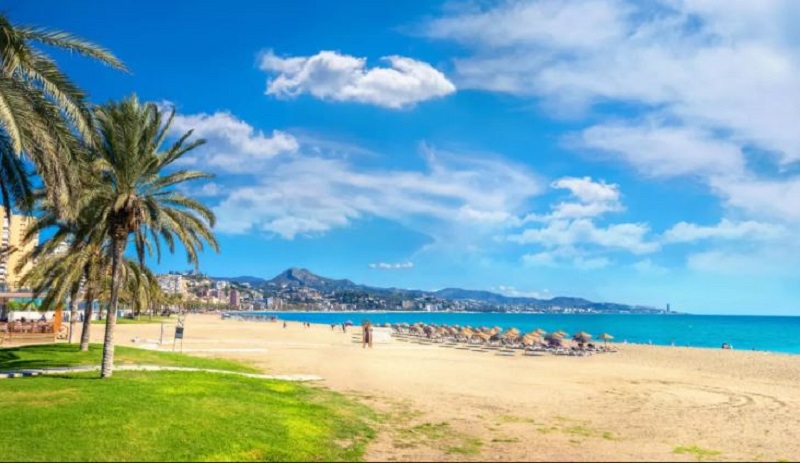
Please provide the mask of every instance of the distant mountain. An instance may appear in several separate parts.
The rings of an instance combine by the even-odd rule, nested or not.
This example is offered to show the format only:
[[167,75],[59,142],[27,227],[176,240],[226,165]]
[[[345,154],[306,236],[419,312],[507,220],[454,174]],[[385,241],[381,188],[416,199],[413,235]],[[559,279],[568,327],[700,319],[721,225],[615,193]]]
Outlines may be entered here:
[[589,308],[616,311],[628,311],[640,309],[653,309],[622,304],[605,302],[599,303],[580,298],[570,297],[556,297],[548,300],[528,297],[512,297],[488,291],[476,290],[468,290],[457,288],[447,288],[432,292],[428,291],[393,288],[381,288],[362,285],[357,284],[348,279],[333,279],[320,276],[306,269],[300,268],[291,268],[282,272],[270,280],[249,276],[230,278],[213,278],[217,280],[226,280],[241,283],[248,283],[253,287],[268,290],[276,290],[284,288],[308,288],[327,293],[348,291],[364,293],[385,297],[395,297],[407,299],[414,299],[424,297],[432,297],[446,300],[477,301],[489,304],[503,305],[516,304],[545,308],[555,306],[577,308]]
[[306,287],[314,289],[318,291],[333,291],[347,289],[354,289],[359,286],[347,279],[337,280],[318,276],[306,269],[298,268],[290,268],[265,283],[269,286],[284,287],[284,286],[295,287]]

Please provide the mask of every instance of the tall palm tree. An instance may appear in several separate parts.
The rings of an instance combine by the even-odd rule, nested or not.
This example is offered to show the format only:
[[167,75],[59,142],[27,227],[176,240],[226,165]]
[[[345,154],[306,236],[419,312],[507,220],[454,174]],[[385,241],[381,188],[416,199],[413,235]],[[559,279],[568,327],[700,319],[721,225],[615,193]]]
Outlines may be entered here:
[[91,112],[87,106],[85,94],[65,76],[52,59],[33,45],[44,45],[63,49],[98,60],[116,69],[125,70],[125,65],[107,50],[64,32],[12,24],[4,13],[0,13],[0,196],[6,209],[10,211],[12,201],[24,209],[31,208],[31,182],[22,160],[23,154],[30,160],[47,188],[47,194],[62,214],[73,210],[68,206],[75,186],[75,172],[69,168],[73,150],[83,141],[92,144],[95,135],[91,121]]
[[113,374],[114,331],[122,279],[122,262],[127,245],[132,241],[139,263],[143,266],[146,253],[154,251],[160,260],[162,240],[172,253],[177,240],[183,245],[190,263],[198,266],[198,252],[203,250],[205,242],[218,252],[218,244],[211,231],[216,218],[211,210],[199,202],[177,191],[175,187],[189,181],[210,178],[209,174],[197,171],[182,170],[166,173],[174,161],[193,149],[203,144],[204,140],[187,141],[193,132],[188,131],[171,144],[166,144],[174,114],[174,109],[167,117],[154,103],[141,103],[135,95],[120,102],[107,103],[95,110],[99,133],[94,171],[102,181],[88,195],[86,206],[94,220],[77,235],[81,241],[95,241],[100,238],[87,238],[100,232],[103,240],[108,239],[112,266],[111,277],[112,282],[105,333],[101,377],[109,377]]

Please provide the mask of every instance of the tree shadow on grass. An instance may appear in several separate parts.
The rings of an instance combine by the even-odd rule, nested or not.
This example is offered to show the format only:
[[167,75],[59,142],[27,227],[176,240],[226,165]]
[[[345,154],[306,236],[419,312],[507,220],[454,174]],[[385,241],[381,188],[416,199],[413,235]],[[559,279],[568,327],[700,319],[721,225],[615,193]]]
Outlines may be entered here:
[[47,344],[45,345],[34,345],[0,349],[0,371],[22,370],[29,369],[41,369],[77,365],[76,360],[89,360],[100,354],[96,347],[87,352],[79,352],[79,345],[57,344]]

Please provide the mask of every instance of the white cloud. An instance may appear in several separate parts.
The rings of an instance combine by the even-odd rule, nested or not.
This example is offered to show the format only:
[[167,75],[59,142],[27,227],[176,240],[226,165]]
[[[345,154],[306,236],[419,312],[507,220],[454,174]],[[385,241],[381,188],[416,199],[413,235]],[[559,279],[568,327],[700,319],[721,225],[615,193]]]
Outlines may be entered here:
[[711,187],[722,196],[728,206],[743,211],[751,216],[766,219],[788,222],[794,224],[800,223],[800,178],[796,177],[777,179],[715,177],[710,180]]
[[582,245],[595,245],[607,248],[623,250],[637,254],[643,254],[653,252],[659,248],[659,244],[647,240],[646,236],[649,232],[649,225],[639,223],[627,223],[613,224],[606,227],[598,227],[590,220],[586,219],[571,220],[555,220],[542,228],[525,230],[518,234],[508,235],[507,241],[523,244],[529,244],[533,243],[552,248],[571,247]]
[[796,254],[800,249],[795,242],[795,245],[779,248],[759,247],[751,249],[717,249],[695,253],[688,256],[687,265],[690,269],[700,272],[722,275],[749,276],[763,277],[772,276],[796,277]]
[[[497,218],[518,216],[523,211],[527,201],[541,191],[538,180],[524,168],[502,160],[463,156],[458,157],[427,150],[427,169],[423,171],[374,171],[364,170],[340,159],[326,159],[310,156],[300,156],[277,162],[268,169],[257,172],[258,180],[247,186],[232,188],[226,198],[215,208],[219,215],[219,226],[222,231],[240,233],[256,230],[273,233],[289,239],[299,235],[324,231],[344,226],[361,217],[376,216],[400,222],[413,229],[435,236],[449,228],[463,234],[467,228],[477,236],[482,224],[491,227],[504,226]],[[476,224],[476,216],[484,220]]]
[[633,166],[646,176],[663,177],[685,175],[706,177],[710,175],[742,175],[745,170],[745,159],[741,149],[737,144],[717,138],[708,132],[697,128],[672,126],[652,121],[643,123],[606,123],[593,126],[583,131],[576,139],[576,146],[604,152]]
[[185,156],[179,161],[185,165],[202,165],[213,171],[223,171],[237,173],[246,173],[258,168],[277,155],[297,152],[299,145],[297,140],[291,135],[281,131],[275,130],[268,136],[227,112],[217,112],[213,114],[204,113],[189,115],[176,114],[173,122],[172,133],[178,135],[194,129],[194,137],[207,139],[207,144],[192,151],[190,156]]
[[396,109],[412,106],[420,102],[449,95],[457,90],[443,73],[424,62],[401,56],[390,56],[382,58],[391,66],[367,69],[365,59],[330,51],[322,51],[313,56],[284,58],[278,57],[270,50],[261,55],[260,69],[277,75],[269,80],[266,93],[281,98],[293,98],[301,94],[306,93],[323,100],[356,102]]
[[558,1],[514,2],[509,1],[501,3],[499,7],[477,12],[471,10],[455,16],[436,19],[427,24],[425,33],[433,38],[452,39],[478,48],[497,49],[530,46],[544,49],[549,48],[594,49],[609,43],[615,43],[621,39],[626,19],[619,2],[588,0],[560,0]]
[[685,222],[680,222],[663,233],[662,241],[666,243],[677,243],[692,242],[711,239],[767,241],[775,239],[785,235],[785,229],[781,226],[773,224],[763,223],[753,221],[733,222],[727,219],[722,219],[719,224],[712,226],[701,226]]
[[193,194],[219,198],[214,210],[218,217],[217,230],[227,233],[258,232],[290,239],[300,235],[321,234],[335,228],[347,227],[355,220],[366,217],[378,217],[396,221],[435,240],[465,247],[518,220],[527,210],[529,200],[542,192],[542,184],[536,175],[523,166],[493,156],[453,154],[421,145],[425,168],[421,170],[379,170],[360,167],[349,160],[346,145],[338,143],[333,151],[320,152],[320,142],[306,148],[290,135],[276,130],[271,138],[225,111],[213,114],[179,115],[175,118],[175,135],[194,128],[196,134],[209,140],[206,145],[187,154],[183,162],[187,165],[217,173],[217,179],[194,190]]
[[612,263],[608,257],[598,254],[621,251],[637,254],[645,254],[657,251],[660,244],[648,239],[649,225],[642,223],[621,223],[599,226],[594,221],[607,213],[623,211],[619,186],[601,181],[596,181],[589,177],[564,177],[551,182],[550,188],[569,190],[572,201],[563,201],[552,204],[550,214],[530,214],[519,222],[525,224],[536,222],[545,224],[536,228],[528,228],[505,236],[505,241],[526,245],[534,245],[545,250],[523,255],[522,261],[528,265],[539,266],[570,266],[577,269],[586,270],[604,268]]
[[548,267],[567,267],[580,270],[594,270],[604,268],[612,263],[608,257],[602,256],[596,256],[594,257],[582,255],[582,253],[575,248],[567,247],[553,250],[527,254],[523,255],[521,259],[525,265],[537,267],[539,266]]
[[554,181],[550,186],[554,188],[567,189],[578,199],[584,203],[607,202],[618,202],[620,196],[618,184],[607,184],[603,181],[595,182],[589,177],[578,178],[574,177],[565,177]]
[[464,43],[472,54],[455,62],[460,86],[507,91],[511,93],[544,97],[553,107],[574,106],[579,107],[607,101],[633,102],[656,108],[690,125],[728,131],[733,139],[755,144],[781,153],[786,162],[800,159],[800,136],[792,122],[800,119],[800,65],[794,25],[800,17],[800,6],[791,0],[761,2],[720,0],[687,1],[669,0],[646,2],[615,0],[532,0],[504,2],[481,11],[467,11],[432,21],[424,27],[428,36]]
[[568,219],[600,216],[608,212],[617,212],[623,210],[620,200],[619,186],[615,184],[607,184],[603,181],[595,182],[589,177],[578,178],[572,177],[564,177],[552,183],[550,187],[558,189],[568,189],[579,202],[562,202],[555,205],[548,219]]
[[413,262],[388,263],[382,262],[372,263],[369,266],[374,269],[388,270],[407,269],[413,268],[414,266]]
[[710,185],[730,206],[756,216],[800,218],[796,187],[800,182],[796,174],[777,179],[762,169],[757,176],[749,167],[771,161],[784,173],[800,160],[800,133],[795,126],[800,117],[800,48],[796,25],[800,18],[800,3],[792,0],[657,0],[649,3],[632,0],[521,0],[501,2],[480,8],[450,9],[445,16],[423,24],[423,35],[462,44],[466,53],[456,60],[453,77],[461,88],[477,88],[538,98],[551,114],[555,111],[575,116],[596,105],[622,104],[631,120],[601,120],[573,137],[579,147],[605,153],[651,177],[692,176]]

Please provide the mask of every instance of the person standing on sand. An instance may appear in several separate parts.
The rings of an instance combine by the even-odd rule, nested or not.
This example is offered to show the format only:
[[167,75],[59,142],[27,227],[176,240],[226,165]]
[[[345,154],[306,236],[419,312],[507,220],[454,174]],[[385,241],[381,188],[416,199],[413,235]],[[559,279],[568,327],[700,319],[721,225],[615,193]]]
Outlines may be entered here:
[[372,328],[371,324],[368,320],[363,323],[362,330],[362,348],[366,348],[367,344],[372,349]]

